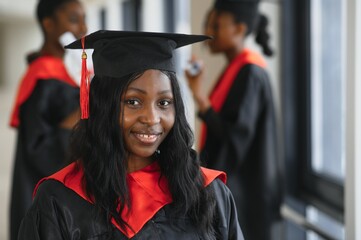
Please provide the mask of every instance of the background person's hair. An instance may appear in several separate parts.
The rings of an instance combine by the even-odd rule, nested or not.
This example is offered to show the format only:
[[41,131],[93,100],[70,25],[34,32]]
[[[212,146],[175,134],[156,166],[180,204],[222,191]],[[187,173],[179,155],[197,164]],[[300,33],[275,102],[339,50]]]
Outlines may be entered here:
[[241,14],[243,13],[238,14],[233,11],[221,10],[217,10],[219,15],[220,13],[225,12],[230,13],[233,17],[235,23],[243,23],[247,25],[247,31],[246,36],[247,36],[252,33],[256,34],[255,35],[255,40],[262,48],[263,53],[267,56],[271,56],[273,55],[273,51],[269,45],[270,35],[267,30],[268,24],[269,24],[268,19],[264,14],[257,12],[259,11],[254,11],[253,15],[249,14]]
[[269,45],[270,34],[268,33],[267,28],[269,21],[268,23],[268,18],[263,14],[260,13],[258,16],[257,23],[255,29],[255,39],[257,43],[261,46],[264,54],[268,56],[272,56],[273,55],[273,51]]
[[64,4],[70,2],[78,2],[78,0],[39,0],[36,10],[36,13],[37,19],[40,25],[41,25],[43,19],[47,17],[52,17],[58,8],[59,9]]
[[[72,161],[80,160],[84,168],[84,173],[86,184],[87,194],[92,197],[99,211],[103,211],[108,219],[108,225],[111,229],[110,217],[114,218],[123,229],[128,224],[120,218],[120,214],[125,206],[129,207],[129,193],[126,181],[127,154],[120,124],[120,118],[123,112],[121,106],[122,97],[130,83],[140,76],[145,72],[141,72],[119,79],[95,76],[91,82],[90,93],[90,116],[88,120],[81,120],[74,130],[71,141],[72,153]],[[184,106],[178,82],[174,73],[161,71],[168,76],[171,82],[174,100],[175,114],[175,122],[172,129],[159,147],[160,154],[154,155],[158,160],[163,177],[167,178],[170,191],[173,199],[172,206],[176,214],[183,216],[188,215],[201,230],[207,235],[207,239],[215,239],[213,225],[215,206],[215,199],[213,191],[209,188],[204,188],[204,180],[200,170],[200,164],[192,147],[193,143],[193,134],[185,116]],[[120,203],[120,209],[116,209]]]

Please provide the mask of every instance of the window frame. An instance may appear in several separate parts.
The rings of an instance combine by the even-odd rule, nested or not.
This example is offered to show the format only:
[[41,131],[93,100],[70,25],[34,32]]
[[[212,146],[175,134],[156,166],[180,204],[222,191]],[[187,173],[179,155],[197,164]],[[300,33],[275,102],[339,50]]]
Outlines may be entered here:
[[335,178],[318,173],[312,170],[311,121],[311,40],[310,36],[311,32],[311,8],[310,0],[285,0],[283,3],[283,52],[282,57],[284,66],[282,70],[283,79],[282,86],[282,96],[284,131],[285,155],[287,187],[287,195],[300,201],[305,204],[311,204],[340,222],[344,223],[344,188],[343,184]]

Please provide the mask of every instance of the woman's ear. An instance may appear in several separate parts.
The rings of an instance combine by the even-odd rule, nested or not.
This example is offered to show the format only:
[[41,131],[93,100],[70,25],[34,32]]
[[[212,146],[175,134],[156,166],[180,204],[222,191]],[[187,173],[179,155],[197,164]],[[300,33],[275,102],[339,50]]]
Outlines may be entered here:
[[47,34],[51,32],[54,28],[53,20],[49,17],[45,17],[42,21],[41,24],[43,28],[45,33]]
[[239,34],[243,36],[246,36],[246,34],[248,30],[248,28],[246,24],[244,23],[237,23],[236,30],[237,34]]

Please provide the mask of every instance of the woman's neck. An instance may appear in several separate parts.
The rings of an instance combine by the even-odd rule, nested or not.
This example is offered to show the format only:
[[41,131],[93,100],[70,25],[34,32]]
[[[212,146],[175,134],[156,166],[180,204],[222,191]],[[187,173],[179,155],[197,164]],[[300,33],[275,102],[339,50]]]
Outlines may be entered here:
[[224,54],[228,62],[229,63],[243,51],[244,47],[243,43],[238,45],[228,51],[227,50]]
[[129,156],[128,161],[127,172],[129,173],[140,170],[141,169],[149,165],[155,161],[151,158],[141,158]]
[[55,57],[62,58],[64,57],[65,51],[63,47],[58,43],[53,42],[45,41],[40,51],[41,55],[50,55]]

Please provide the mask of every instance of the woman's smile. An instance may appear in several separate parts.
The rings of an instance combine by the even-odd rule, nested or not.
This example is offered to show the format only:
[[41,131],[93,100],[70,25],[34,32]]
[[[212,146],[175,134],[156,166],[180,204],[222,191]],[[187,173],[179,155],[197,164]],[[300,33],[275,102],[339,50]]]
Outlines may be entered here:
[[142,143],[147,144],[152,144],[156,142],[161,134],[160,133],[158,134],[151,134],[137,133],[133,133],[136,138]]

